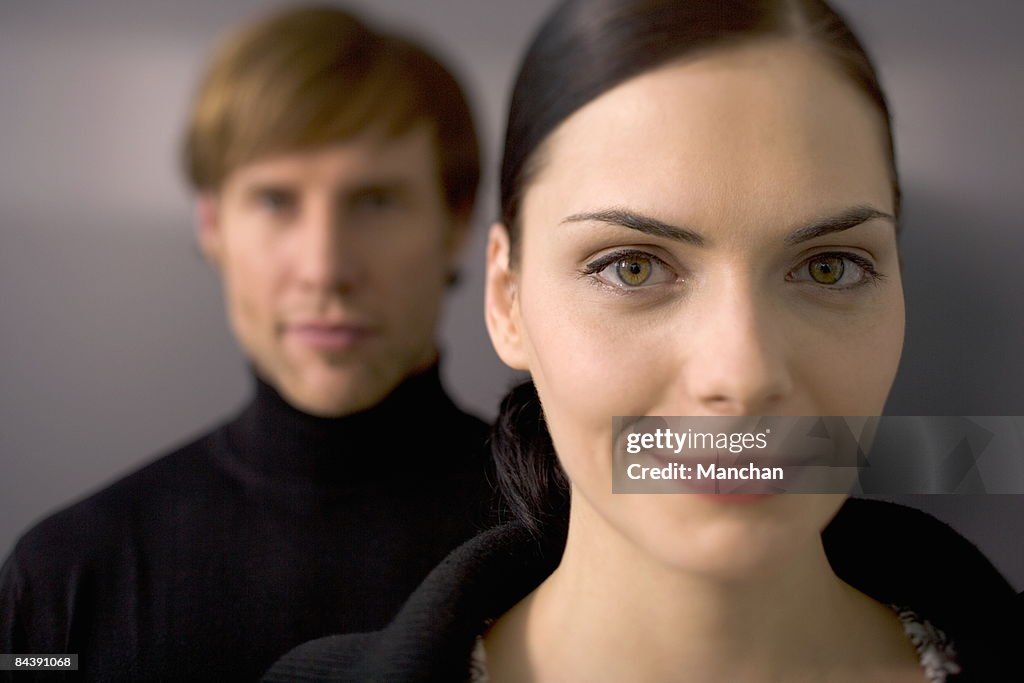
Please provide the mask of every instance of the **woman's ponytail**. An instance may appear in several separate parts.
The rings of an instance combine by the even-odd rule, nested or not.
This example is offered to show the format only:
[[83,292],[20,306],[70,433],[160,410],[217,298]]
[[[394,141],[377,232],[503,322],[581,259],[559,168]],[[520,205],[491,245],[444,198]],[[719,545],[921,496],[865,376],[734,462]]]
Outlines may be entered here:
[[532,381],[527,381],[513,388],[503,400],[492,433],[491,443],[498,486],[509,513],[533,532],[538,533],[549,522],[565,519],[569,506],[569,484],[558,460],[546,424],[538,395]]

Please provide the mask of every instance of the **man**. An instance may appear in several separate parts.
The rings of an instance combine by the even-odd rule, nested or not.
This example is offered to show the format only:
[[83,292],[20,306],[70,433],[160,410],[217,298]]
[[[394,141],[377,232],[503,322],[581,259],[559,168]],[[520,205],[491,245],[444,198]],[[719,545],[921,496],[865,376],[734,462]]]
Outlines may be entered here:
[[95,679],[254,679],[290,647],[324,634],[381,628],[433,565],[487,522],[492,508],[485,453],[486,425],[457,409],[440,387],[435,330],[441,303],[467,232],[479,176],[478,142],[467,104],[453,77],[423,49],[401,37],[376,32],[340,9],[291,10],[246,28],[220,47],[198,92],[185,140],[185,167],[196,193],[199,247],[222,276],[229,324],[255,372],[256,396],[237,418],[37,525],[22,538],[3,568],[0,584],[0,651],[7,653],[78,653],[80,670]]

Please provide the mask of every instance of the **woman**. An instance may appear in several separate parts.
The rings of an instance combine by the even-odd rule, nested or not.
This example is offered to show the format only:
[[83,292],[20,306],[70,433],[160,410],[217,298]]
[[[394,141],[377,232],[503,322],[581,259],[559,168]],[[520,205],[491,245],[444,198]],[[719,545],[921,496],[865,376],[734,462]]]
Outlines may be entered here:
[[505,400],[494,438],[499,479],[518,520],[468,542],[435,570],[384,632],[307,643],[277,664],[268,679],[329,677],[344,680],[601,681],[898,681],[1009,680],[1013,591],[974,547],[928,516],[900,507],[827,495],[710,496],[612,495],[609,450],[614,415],[881,415],[899,360],[905,328],[898,248],[899,193],[888,110],[869,59],[842,20],[820,1],[571,0],[557,7],[530,47],[513,92],[501,179],[502,218],[489,237],[486,316],[493,344],[504,362],[533,376]]

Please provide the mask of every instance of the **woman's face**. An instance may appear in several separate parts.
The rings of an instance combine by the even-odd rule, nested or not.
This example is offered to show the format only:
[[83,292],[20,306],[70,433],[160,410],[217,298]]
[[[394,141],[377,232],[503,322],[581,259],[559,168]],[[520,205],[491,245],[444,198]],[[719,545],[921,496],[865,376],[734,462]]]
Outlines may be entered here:
[[507,363],[532,373],[557,452],[573,486],[573,507],[583,506],[629,541],[673,564],[705,569],[754,567],[816,537],[842,501],[842,496],[776,495],[744,503],[693,495],[611,495],[611,417],[619,415],[880,415],[897,369],[904,333],[904,307],[893,219],[893,195],[882,118],[875,106],[827,61],[809,49],[779,41],[729,48],[642,74],[603,94],[567,119],[543,145],[538,173],[524,194],[518,261],[509,269],[506,232],[498,225],[492,231],[488,257],[488,323],[497,351]]

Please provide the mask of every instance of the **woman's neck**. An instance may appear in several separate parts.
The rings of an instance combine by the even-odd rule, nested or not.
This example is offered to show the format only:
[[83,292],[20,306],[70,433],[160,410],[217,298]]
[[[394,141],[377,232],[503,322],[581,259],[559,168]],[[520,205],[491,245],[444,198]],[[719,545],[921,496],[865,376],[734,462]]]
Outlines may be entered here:
[[498,621],[485,640],[492,680],[609,680],[657,681],[678,680],[685,672],[686,681],[833,680],[837,671],[849,671],[851,680],[899,680],[902,671],[912,680],[921,680],[916,654],[894,613],[839,580],[832,571],[818,535],[810,537],[783,558],[769,558],[755,571],[711,575],[681,569],[653,556],[627,538],[577,497],[574,501],[566,547],[560,566],[541,586]]

